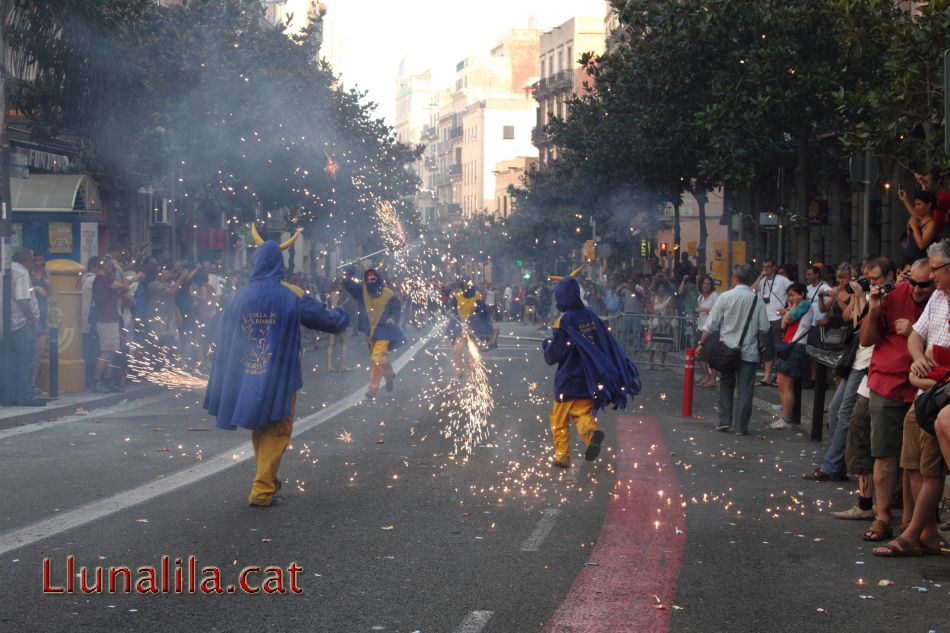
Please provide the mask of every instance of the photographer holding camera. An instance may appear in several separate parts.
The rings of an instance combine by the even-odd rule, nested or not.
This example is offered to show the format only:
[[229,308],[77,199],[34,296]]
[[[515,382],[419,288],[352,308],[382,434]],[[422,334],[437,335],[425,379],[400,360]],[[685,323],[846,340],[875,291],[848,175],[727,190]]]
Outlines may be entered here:
[[[783,334],[781,321],[787,305],[787,291],[792,282],[786,277],[776,272],[776,262],[770,258],[764,258],[762,265],[762,272],[751,288],[762,300],[765,305],[767,318],[770,326],[773,343],[780,341]],[[764,359],[764,378],[755,384],[762,386],[773,386],[773,375],[772,371],[774,359],[769,356]]]
[[[930,276],[930,267],[928,259],[920,259],[914,263],[908,283],[901,283],[885,294],[888,284],[870,288],[869,311],[861,327],[860,344],[865,347],[874,346],[868,377],[870,421],[871,455],[874,459],[873,476],[875,492],[876,518],[864,535],[866,541],[880,541],[892,537],[891,507],[898,480],[899,461],[902,445],[904,418],[916,395],[916,388],[909,383],[908,376],[913,360],[907,346],[907,340],[934,290],[934,283]],[[869,273],[879,274],[886,262],[879,259],[869,265]]]

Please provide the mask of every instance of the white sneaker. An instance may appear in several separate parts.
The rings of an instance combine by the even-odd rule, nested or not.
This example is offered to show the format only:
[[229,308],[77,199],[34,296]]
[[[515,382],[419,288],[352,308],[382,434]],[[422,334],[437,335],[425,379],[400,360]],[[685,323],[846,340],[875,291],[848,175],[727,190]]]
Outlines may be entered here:
[[790,425],[786,422],[784,418],[781,418],[769,424],[769,428],[775,430],[780,430],[788,428]]

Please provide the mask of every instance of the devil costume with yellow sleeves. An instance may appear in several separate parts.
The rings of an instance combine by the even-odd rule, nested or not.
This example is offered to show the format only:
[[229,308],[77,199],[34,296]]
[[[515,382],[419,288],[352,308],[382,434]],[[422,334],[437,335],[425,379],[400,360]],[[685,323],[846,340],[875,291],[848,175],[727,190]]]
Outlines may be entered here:
[[485,341],[489,349],[496,346],[497,331],[492,326],[489,311],[482,298],[481,294],[475,287],[470,278],[465,276],[460,284],[461,290],[453,294],[448,304],[450,315],[449,321],[446,327],[446,337],[454,342],[454,364],[456,376],[460,376],[463,372],[467,359],[466,344],[467,338]]
[[391,289],[385,287],[379,273],[374,269],[369,269],[364,272],[364,282],[363,286],[349,279],[343,279],[343,287],[357,302],[359,309],[358,330],[366,335],[371,355],[369,387],[365,395],[369,400],[376,397],[382,377],[386,379],[385,388],[388,393],[393,391],[395,374],[389,358],[389,351],[398,349],[405,341],[402,331],[398,326],[401,308],[400,303]]
[[573,420],[581,437],[587,445],[585,460],[592,461],[599,455],[605,434],[597,428],[596,412],[610,404],[619,409],[625,408],[628,397],[636,396],[641,390],[637,369],[598,316],[586,307],[581,300],[579,283],[572,275],[560,280],[554,290],[557,307],[563,312],[554,323],[552,337],[543,342],[544,359],[549,365],[558,364],[554,382],[555,401],[549,419],[555,446],[554,466],[565,468],[570,466],[569,421]]
[[251,279],[226,306],[221,319],[204,405],[210,414],[216,416],[217,428],[231,430],[240,427],[252,430],[252,443],[257,465],[257,471],[248,500],[252,506],[270,506],[280,483],[277,470],[290,439],[295,411],[296,393],[302,386],[300,326],[332,333],[344,331],[349,317],[344,310],[327,308],[320,302],[281,283],[285,268],[281,247],[273,241],[262,242],[253,257]]

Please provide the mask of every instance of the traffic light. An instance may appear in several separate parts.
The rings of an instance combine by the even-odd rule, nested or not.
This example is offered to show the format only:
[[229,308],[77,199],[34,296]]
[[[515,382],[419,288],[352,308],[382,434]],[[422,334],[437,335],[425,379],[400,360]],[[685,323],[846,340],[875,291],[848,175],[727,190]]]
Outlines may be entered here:
[[584,242],[583,249],[583,254],[584,258],[588,261],[592,261],[596,259],[596,246],[593,240],[588,240]]
[[660,253],[663,257],[664,256],[668,255],[668,243],[666,242],[660,242]]

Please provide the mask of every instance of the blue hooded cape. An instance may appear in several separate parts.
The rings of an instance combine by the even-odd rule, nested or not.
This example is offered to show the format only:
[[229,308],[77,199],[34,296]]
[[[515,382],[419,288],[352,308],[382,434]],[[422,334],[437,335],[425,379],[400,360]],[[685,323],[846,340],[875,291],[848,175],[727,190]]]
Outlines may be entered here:
[[320,302],[308,296],[298,297],[296,293],[280,283],[285,270],[281,249],[274,241],[267,241],[258,248],[253,258],[251,279],[226,306],[221,318],[204,405],[210,414],[217,416],[217,427],[230,430],[240,427],[250,429],[260,428],[290,415],[291,397],[302,385],[300,349],[300,326],[336,333],[345,330],[348,320],[347,313],[341,309],[328,309]]
[[[371,327],[366,308],[363,293],[363,286],[349,279],[344,279],[342,283],[345,290],[356,300],[359,310],[357,325],[358,331],[363,332],[371,341],[384,340],[389,341],[388,350],[396,350],[405,343],[405,338],[401,329],[398,325],[400,319],[401,307],[399,299],[394,296],[388,301],[375,329],[371,331]],[[380,280],[377,284],[369,285],[366,290],[375,296],[379,296],[385,288]],[[386,323],[391,318],[395,325],[390,325]]]
[[579,284],[575,278],[567,277],[555,286],[554,292],[557,305],[563,312],[555,324],[552,337],[543,343],[545,361],[550,365],[559,364],[555,376],[555,398],[559,401],[579,399],[593,399],[595,413],[610,404],[615,409],[625,409],[627,398],[639,394],[641,387],[637,369],[598,316],[586,307],[581,300]]

